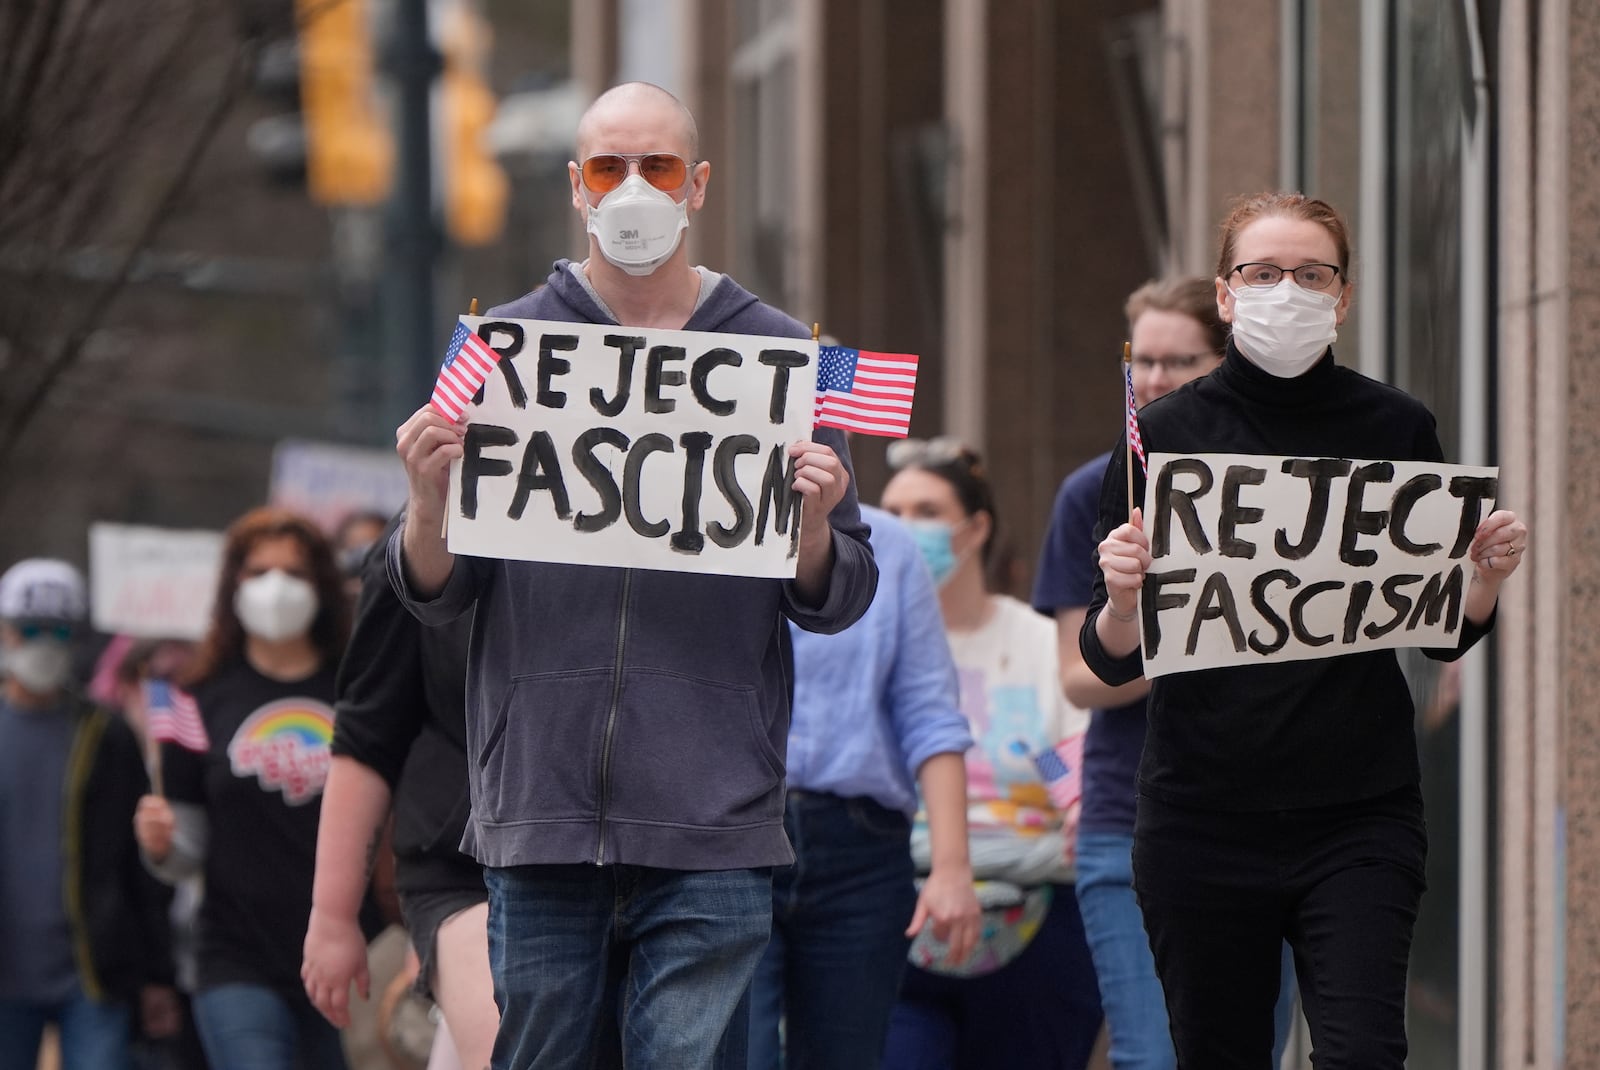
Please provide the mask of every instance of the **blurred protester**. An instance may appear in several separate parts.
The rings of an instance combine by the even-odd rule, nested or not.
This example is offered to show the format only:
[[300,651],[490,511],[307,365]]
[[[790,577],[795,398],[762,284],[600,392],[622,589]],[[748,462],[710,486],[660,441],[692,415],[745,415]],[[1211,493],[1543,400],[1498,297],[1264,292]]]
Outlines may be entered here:
[[[1164,994],[1179,1065],[1247,1069],[1267,1064],[1283,940],[1292,944],[1317,1066],[1396,1070],[1406,1063],[1405,992],[1413,928],[1424,887],[1427,847],[1411,696],[1394,649],[1371,649],[1322,658],[1215,667],[1163,675],[1152,682],[1133,845],[1135,886]],[[1331,346],[1353,300],[1349,227],[1328,203],[1296,193],[1269,192],[1239,199],[1223,222],[1214,291],[1221,318],[1232,326],[1224,361],[1211,373],[1152,403],[1137,415],[1149,451],[1438,462],[1444,458],[1432,414],[1416,399],[1337,363]],[[1123,686],[1142,675],[1139,596],[1153,557],[1139,508],[1146,477],[1116,449],[1099,500],[1099,574],[1079,639],[1086,662],[1105,683]],[[1496,510],[1478,524],[1467,547],[1471,578],[1460,592],[1458,641],[1426,655],[1442,662],[1458,658],[1492,628],[1500,586],[1525,557],[1529,531],[1513,511]]]
[[302,970],[306,992],[330,1022],[347,1025],[351,985],[366,1000],[372,987],[358,914],[372,853],[393,803],[395,876],[406,925],[420,961],[418,988],[437,1003],[449,1027],[442,1044],[455,1043],[461,1065],[477,1069],[489,1064],[498,1022],[488,961],[487,894],[479,864],[459,850],[469,811],[464,703],[470,615],[435,627],[424,626],[404,608],[389,581],[383,553],[369,555],[350,644],[338,676],[337,716],[317,847],[316,877]]
[[334,673],[348,633],[348,614],[330,544],[309,520],[281,509],[263,508],[246,513],[229,528],[211,625],[187,679],[194,704],[183,712],[198,724],[200,751],[170,742],[160,748],[166,797],[151,794],[140,800],[135,825],[146,859],[164,879],[175,880],[199,870],[204,876],[195,1014],[205,1052],[213,1065],[230,1070],[341,1070],[345,1065],[338,1032],[317,1013],[303,992],[299,976],[300,954],[310,910],[316,830],[333,726]]
[[[1062,683],[1069,702],[1092,711],[1083,751],[1083,801],[1078,826],[1076,891],[1095,966],[1110,1037],[1110,1059],[1115,1070],[1173,1070],[1176,1064],[1162,992],[1131,880],[1137,768],[1145,737],[1145,703],[1150,684],[1143,678],[1115,687],[1103,683],[1084,663],[1078,636],[1093,593],[1100,489],[1111,456],[1109,450],[1073,471],[1061,485],[1044,542],[1033,597],[1033,608],[1056,619]],[[1133,392],[1140,407],[1211,371],[1221,362],[1228,333],[1218,314],[1213,281],[1199,276],[1148,281],[1129,297],[1125,307],[1131,338]],[[1275,1064],[1281,1057],[1292,1020],[1294,993],[1292,957],[1286,944],[1276,1024]]]
[[[169,913],[172,957],[175,969],[176,1007],[163,1021],[145,1021],[136,1054],[139,1070],[203,1070],[207,1066],[193,1019],[192,1000],[197,978],[198,915],[204,887],[198,873],[175,884]],[[194,644],[182,640],[147,640],[109,643],[103,658],[121,653],[107,669],[110,675],[110,699],[133,730],[145,759],[147,773],[155,776],[159,755],[147,732],[152,707],[166,703],[172,681],[181,677],[194,655]],[[164,711],[155,709],[158,719]]]
[[[938,614],[936,590],[909,531],[890,515],[863,505],[880,577],[874,601],[859,623],[836,635],[815,635],[790,626],[794,650],[794,700],[788,740],[785,827],[798,860],[774,873],[772,934],[752,986],[750,1070],[873,1070],[880,1066],[889,1019],[904,971],[911,937],[928,925],[958,961],[966,958],[978,935],[979,911],[968,857],[964,753],[973,742],[958,706],[955,673]],[[910,844],[920,787],[934,842],[931,871],[918,894]]]
[[[499,1070],[581,1068],[620,1044],[627,1065],[693,1068],[744,1064],[749,1032],[744,995],[770,934],[771,868],[794,860],[782,823],[783,764],[789,696],[786,618],[812,631],[839,631],[859,618],[871,600],[877,573],[859,514],[843,434],[825,429],[789,447],[801,519],[793,581],[453,556],[441,536],[449,464],[463,455],[464,428],[425,404],[396,433],[410,484],[406,521],[390,544],[390,578],[412,612],[433,625],[474,612],[466,708],[472,809],[463,846],[484,865],[490,900],[490,957],[501,1021],[492,1064]],[[712,165],[700,157],[694,118],[676,97],[655,86],[632,82],[605,92],[579,120],[576,161],[569,164],[571,202],[590,234],[586,262],[557,261],[545,287],[489,312],[495,316],[803,338],[810,332],[727,277],[690,264],[682,233],[704,202]]]
[[64,561],[36,558],[17,562],[0,580],[0,861],[0,1067],[33,1068],[46,1023],[58,1028],[63,1070],[130,1070],[135,1014],[147,1013],[159,1029],[174,997],[165,912],[169,894],[143,871],[129,824],[147,783],[134,736],[119,718],[86,702],[72,680],[73,642],[86,617],[85,585],[76,569]]
[[962,706],[978,743],[966,755],[972,863],[986,916],[978,952],[961,964],[919,937],[892,1022],[884,1066],[889,1069],[1028,1067],[1082,1070],[1093,1049],[1102,1020],[1098,989],[1072,884],[1075,743],[1079,742],[1087,717],[1066,702],[1060,687],[1054,626],[1023,603],[987,590],[984,568],[996,535],[997,517],[992,489],[978,455],[951,439],[895,442],[888,453],[894,475],[883,493],[882,506],[909,525],[938,586],[943,620],[958,673]]
[[368,510],[358,510],[345,516],[336,528],[333,537],[333,548],[341,573],[344,577],[346,593],[350,603],[355,604],[361,594],[363,566],[373,548],[381,538],[388,525],[388,518],[381,513]]

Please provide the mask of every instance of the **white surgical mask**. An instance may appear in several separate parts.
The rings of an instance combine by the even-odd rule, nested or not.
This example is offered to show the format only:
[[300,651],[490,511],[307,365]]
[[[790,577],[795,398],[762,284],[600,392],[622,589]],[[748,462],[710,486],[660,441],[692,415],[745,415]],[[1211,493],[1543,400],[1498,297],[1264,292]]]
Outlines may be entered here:
[[268,641],[278,641],[303,635],[309,628],[319,607],[316,591],[310,583],[277,568],[263,574],[241,582],[235,594],[234,608],[246,632],[253,637]]
[[607,261],[631,275],[640,276],[649,275],[675,251],[688,224],[687,200],[680,202],[649,184],[641,175],[633,173],[597,205],[588,208],[587,232],[595,236],[601,253]]
[[4,652],[4,671],[28,692],[40,695],[47,695],[61,688],[69,680],[72,665],[70,649],[67,644],[56,639],[39,638],[25,641]]
[[1294,378],[1304,373],[1317,363],[1337,337],[1337,296],[1331,293],[1303,288],[1287,275],[1273,287],[1228,287],[1234,298],[1232,333],[1234,341],[1241,353],[1262,370],[1279,377]]

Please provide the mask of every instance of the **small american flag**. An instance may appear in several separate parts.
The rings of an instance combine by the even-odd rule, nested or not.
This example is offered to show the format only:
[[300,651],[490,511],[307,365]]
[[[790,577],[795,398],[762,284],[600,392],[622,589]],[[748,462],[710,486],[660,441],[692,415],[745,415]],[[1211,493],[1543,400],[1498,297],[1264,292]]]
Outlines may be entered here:
[[1061,741],[1054,748],[1035,755],[1034,762],[1055,809],[1063,813],[1081,798],[1083,785],[1082,774],[1082,757],[1084,737],[1081,733]]
[[1138,459],[1142,474],[1148,476],[1145,452],[1137,416],[1137,408],[1131,376],[1131,362],[1124,361],[1126,391],[1127,431],[1128,440],[1132,450]]
[[189,694],[161,680],[145,680],[142,685],[145,697],[147,726],[147,735],[153,742],[172,742],[189,750],[203,753],[209,749],[210,742],[197,705]]
[[918,357],[910,354],[886,354],[835,346],[821,346],[819,350],[817,393],[814,426],[836,428],[872,435],[903,438],[907,436],[915,389]]
[[434,387],[431,402],[440,413],[452,421],[458,421],[478,390],[497,366],[499,354],[465,324],[458,321]]

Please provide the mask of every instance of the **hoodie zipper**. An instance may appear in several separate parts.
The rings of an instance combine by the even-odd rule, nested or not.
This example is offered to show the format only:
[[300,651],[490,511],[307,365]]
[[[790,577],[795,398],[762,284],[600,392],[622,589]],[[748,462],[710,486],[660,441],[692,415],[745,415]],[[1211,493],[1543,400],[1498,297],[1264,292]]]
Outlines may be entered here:
[[627,617],[633,569],[624,569],[616,633],[613,686],[604,733],[600,763],[600,807],[597,831],[596,866],[605,865],[605,829],[609,806],[611,758],[614,732],[619,709],[623,677],[623,660],[627,628]]

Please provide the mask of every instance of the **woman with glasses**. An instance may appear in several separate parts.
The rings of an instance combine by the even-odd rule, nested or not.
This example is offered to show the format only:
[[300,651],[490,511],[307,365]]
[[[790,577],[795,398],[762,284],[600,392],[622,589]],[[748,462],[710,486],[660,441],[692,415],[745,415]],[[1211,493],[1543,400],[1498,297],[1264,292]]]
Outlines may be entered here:
[[888,455],[895,474],[883,493],[882,508],[909,524],[937,584],[945,630],[957,670],[961,704],[976,743],[966,754],[970,856],[985,914],[979,949],[963,963],[954,963],[926,938],[918,938],[893,1016],[884,1065],[888,1069],[1028,1067],[1077,1070],[1086,1064],[1103,1020],[1096,981],[1072,885],[1072,830],[1066,818],[1075,801],[1073,743],[1080,742],[1087,715],[1068,704],[1060,689],[1054,624],[1015,598],[991,593],[984,574],[996,536],[997,516],[992,489],[977,454],[948,439],[896,442]]
[[[1134,881],[1167,1004],[1179,1067],[1267,1068],[1282,940],[1292,948],[1318,1067],[1401,1068],[1406,1056],[1404,1005],[1408,954],[1423,884],[1426,848],[1411,698],[1392,649],[1318,659],[1217,668],[1161,676],[1152,683],[1133,846]],[[1239,200],[1223,223],[1215,291],[1218,308],[1232,335],[1219,368],[1140,411],[1141,435],[1149,451],[1441,461],[1433,416],[1416,399],[1337,364],[1330,346],[1352,303],[1348,227],[1329,204],[1298,194],[1270,193]],[[1151,549],[1138,509],[1129,514],[1124,450],[1117,450],[1104,480],[1100,516],[1099,576],[1080,638],[1086,662],[1105,683],[1119,686],[1142,675],[1137,610]],[[1491,627],[1500,584],[1522,562],[1528,531],[1513,513],[1500,509],[1478,524],[1471,543],[1472,578],[1463,596],[1460,642],[1427,655],[1453,661]],[[1143,495],[1143,477],[1135,469],[1135,496]]]
[[[1145,702],[1150,683],[1141,678],[1116,687],[1105,684],[1086,666],[1079,647],[1079,633],[1093,594],[1100,489],[1111,455],[1109,450],[1075,470],[1061,484],[1041,554],[1033,595],[1033,608],[1056,619],[1063,688],[1069,701],[1091,711],[1083,755],[1083,799],[1078,823],[1076,892],[1096,970],[1110,1038],[1109,1056],[1114,1070],[1172,1070],[1176,1063],[1163,996],[1131,880],[1137,769],[1145,737]],[[1222,360],[1229,332],[1219,316],[1212,279],[1188,275],[1150,281],[1131,294],[1125,306],[1131,341],[1131,380],[1136,401],[1141,407],[1214,369]],[[1293,965],[1287,951],[1275,1024],[1275,1052],[1282,1053],[1293,1013]]]

